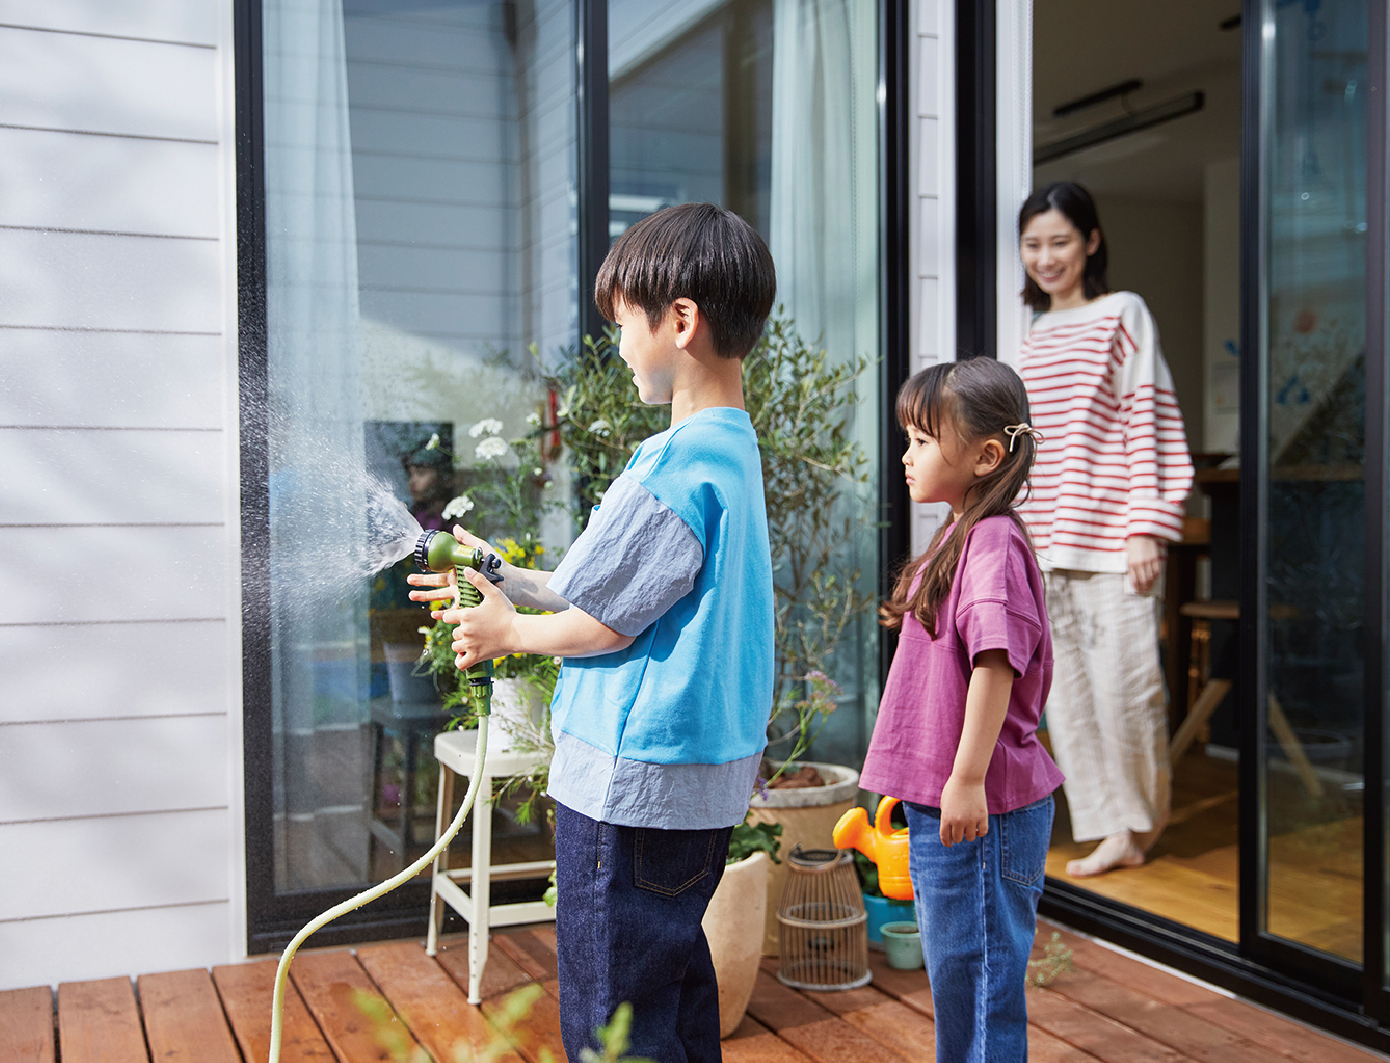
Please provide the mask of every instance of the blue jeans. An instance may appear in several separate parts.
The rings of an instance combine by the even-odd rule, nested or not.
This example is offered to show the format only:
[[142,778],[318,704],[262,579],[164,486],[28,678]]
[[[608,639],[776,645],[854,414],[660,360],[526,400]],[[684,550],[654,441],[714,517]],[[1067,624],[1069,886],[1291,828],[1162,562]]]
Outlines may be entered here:
[[668,830],[627,827],[601,822],[556,804],[557,904],[556,912],[561,1034],[568,1059],[580,1060],[582,1047],[598,1048],[592,1031],[608,1022],[621,1002],[633,1004],[633,1022],[627,1054],[666,1063],[720,1063],[718,987],[701,920],[724,870],[731,828],[708,830]]
[[934,997],[937,1063],[1020,1063],[1027,1060],[1025,985],[1053,818],[1053,800],[1050,796],[1009,813],[990,816],[987,835],[946,848],[940,841],[940,809],[904,803],[910,832],[910,869],[923,948]]

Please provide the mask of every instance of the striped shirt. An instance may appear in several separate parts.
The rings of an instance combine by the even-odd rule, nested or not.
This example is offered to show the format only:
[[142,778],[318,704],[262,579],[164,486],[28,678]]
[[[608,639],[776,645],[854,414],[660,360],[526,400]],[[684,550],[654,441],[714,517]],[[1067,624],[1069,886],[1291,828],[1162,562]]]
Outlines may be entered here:
[[1126,538],[1141,534],[1174,541],[1181,537],[1184,503],[1193,482],[1193,469],[1171,375],[1160,348],[1155,323],[1142,298],[1126,291],[1100,297],[1087,305],[1039,315],[1021,350],[1020,371],[1028,392],[1033,424],[1045,437],[1033,469],[1030,496],[1021,507],[1043,567],[1119,573],[1127,571]]

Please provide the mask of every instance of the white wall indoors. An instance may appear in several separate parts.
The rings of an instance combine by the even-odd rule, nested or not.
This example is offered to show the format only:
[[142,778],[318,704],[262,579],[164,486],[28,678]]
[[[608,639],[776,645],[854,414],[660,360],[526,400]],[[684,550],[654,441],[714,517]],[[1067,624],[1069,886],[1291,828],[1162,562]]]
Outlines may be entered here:
[[234,201],[232,155],[231,0],[0,0],[0,590],[0,989],[206,964],[241,954],[242,919]]

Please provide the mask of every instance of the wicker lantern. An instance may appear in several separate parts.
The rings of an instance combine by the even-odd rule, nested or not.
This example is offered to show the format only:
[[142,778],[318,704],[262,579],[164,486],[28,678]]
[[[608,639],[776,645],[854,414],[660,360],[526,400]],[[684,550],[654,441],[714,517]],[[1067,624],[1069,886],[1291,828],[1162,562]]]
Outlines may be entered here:
[[850,851],[842,850],[802,850],[798,847],[787,858],[788,872],[777,915],[780,927],[779,981],[794,988],[819,991],[852,989],[868,984],[873,977],[867,963],[866,914]]

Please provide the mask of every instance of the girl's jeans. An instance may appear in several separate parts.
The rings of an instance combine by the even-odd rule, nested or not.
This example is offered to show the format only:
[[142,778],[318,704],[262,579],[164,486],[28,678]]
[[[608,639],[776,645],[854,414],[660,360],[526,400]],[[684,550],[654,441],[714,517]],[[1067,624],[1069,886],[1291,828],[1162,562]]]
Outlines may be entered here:
[[710,899],[723,874],[731,830],[668,830],[620,826],[594,820],[559,803],[556,807],[557,899],[556,917],[561,1033],[567,1057],[577,1062],[584,1047],[598,1048],[592,1031],[608,1023],[617,1007],[626,1001],[634,1007],[628,1055],[669,1063],[720,1063],[719,1006],[715,972],[701,922]]
[[940,842],[940,809],[905,803],[910,833],[910,869],[921,936],[934,1002],[937,1063],[1020,1063],[1027,1059],[1025,984],[1053,818],[1053,798],[1049,797],[1006,814],[989,816],[989,830],[983,838],[946,847]]

